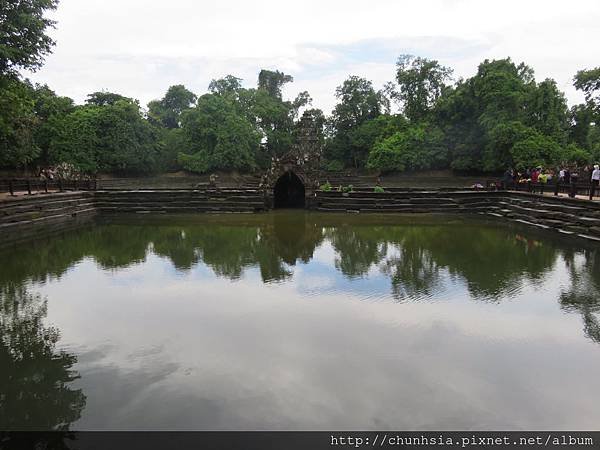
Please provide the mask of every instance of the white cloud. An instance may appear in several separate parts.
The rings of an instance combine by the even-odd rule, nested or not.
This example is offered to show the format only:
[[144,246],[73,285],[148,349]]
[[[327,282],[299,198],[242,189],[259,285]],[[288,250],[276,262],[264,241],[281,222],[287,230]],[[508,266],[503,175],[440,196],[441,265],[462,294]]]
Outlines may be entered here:
[[576,70],[599,65],[591,44],[599,40],[600,3],[595,0],[580,0],[576,5],[554,0],[486,2],[471,0],[440,0],[412,1],[378,0],[371,2],[348,0],[285,2],[270,0],[255,2],[232,0],[228,2],[181,0],[164,2],[141,0],[62,0],[56,13],[57,29],[53,32],[57,45],[43,68],[31,76],[34,81],[47,83],[60,94],[70,96],[81,102],[92,91],[107,89],[138,98],[144,104],[163,95],[169,85],[182,83],[198,93],[204,92],[210,80],[230,73],[245,79],[246,85],[254,85],[260,68],[277,68],[293,75],[296,83],[288,88],[289,95],[307,89],[315,100],[314,105],[329,110],[334,103],[333,90],[351,73],[371,78],[376,85],[392,79],[397,55],[408,52],[436,59],[454,68],[457,76],[471,76],[482,59],[511,56],[515,61],[524,61],[535,69],[538,79],[554,77],[572,103],[581,101],[581,96],[572,89],[571,80]]

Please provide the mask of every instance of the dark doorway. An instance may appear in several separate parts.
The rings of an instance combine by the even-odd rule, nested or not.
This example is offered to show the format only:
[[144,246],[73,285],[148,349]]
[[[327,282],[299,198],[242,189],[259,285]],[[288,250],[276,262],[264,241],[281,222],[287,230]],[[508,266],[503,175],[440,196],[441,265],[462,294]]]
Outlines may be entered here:
[[274,189],[274,208],[305,208],[305,189],[304,185],[298,176],[290,171],[282,175],[275,184]]

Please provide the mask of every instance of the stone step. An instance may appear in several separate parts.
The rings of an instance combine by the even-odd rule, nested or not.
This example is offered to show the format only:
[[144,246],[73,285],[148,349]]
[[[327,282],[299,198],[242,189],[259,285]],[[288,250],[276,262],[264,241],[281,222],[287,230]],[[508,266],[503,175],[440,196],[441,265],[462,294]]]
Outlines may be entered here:
[[234,206],[228,207],[218,206],[212,207],[208,206],[202,207],[180,207],[158,206],[130,206],[124,207],[105,206],[97,208],[100,212],[105,213],[149,213],[153,212],[160,213],[187,213],[210,212],[253,212],[263,209],[261,208],[246,206]]
[[11,198],[0,201],[0,211],[5,210],[11,210],[21,208],[29,208],[48,205],[52,203],[59,202],[80,201],[85,198],[89,201],[93,197],[93,193],[79,193],[74,193],[69,195],[65,194],[46,194],[38,196],[23,196],[13,199]]
[[162,202],[166,203],[171,202],[183,202],[206,201],[232,201],[245,202],[250,201],[263,202],[264,200],[262,196],[252,196],[230,195],[225,196],[167,196],[169,197],[161,196],[117,196],[113,197],[99,196],[95,199],[99,202],[105,201],[116,202]]
[[58,208],[75,207],[84,204],[92,203],[93,199],[89,197],[68,200],[50,201],[43,203],[23,204],[6,207],[0,206],[0,217],[23,213],[33,211],[44,211]]
[[74,211],[83,210],[95,207],[95,203],[90,202],[86,203],[80,203],[76,205],[73,205],[56,208],[48,208],[36,210],[24,211],[12,214],[0,215],[0,223],[17,222],[24,220],[30,220],[45,215],[66,214]]
[[162,202],[153,200],[151,201],[112,201],[100,200],[95,203],[97,207],[112,206],[118,207],[141,206],[158,206],[181,207],[191,207],[214,206],[244,206],[261,207],[265,206],[264,201],[244,201],[222,200],[205,200],[183,201],[176,201]]
[[0,224],[0,230],[4,231],[13,227],[19,228],[23,228],[29,225],[37,225],[42,223],[51,222],[68,219],[72,218],[72,217],[90,214],[92,215],[97,213],[97,208],[88,208],[67,213],[48,215],[33,219],[16,222],[12,222],[4,223]]

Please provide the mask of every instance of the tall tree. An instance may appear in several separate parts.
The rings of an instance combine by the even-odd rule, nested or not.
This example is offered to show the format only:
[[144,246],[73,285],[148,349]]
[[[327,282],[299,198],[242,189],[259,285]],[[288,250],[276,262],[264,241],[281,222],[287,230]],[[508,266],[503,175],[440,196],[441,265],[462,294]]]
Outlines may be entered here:
[[443,126],[451,153],[451,167],[460,170],[479,170],[494,171],[501,170],[511,163],[513,158],[512,147],[520,140],[530,136],[532,132],[528,123],[539,128],[543,132],[550,129],[560,135],[561,110],[563,106],[558,92],[550,82],[543,83],[539,93],[531,68],[522,63],[517,65],[508,58],[494,61],[486,60],[480,64],[476,75],[467,80],[458,82],[455,88],[449,90],[440,97],[436,111],[436,119]]
[[310,104],[312,100],[307,92],[302,92],[292,101],[282,100],[282,86],[293,81],[293,77],[282,72],[262,69],[259,74],[258,81],[258,88],[252,92],[251,106],[250,107],[258,128],[263,136],[263,145],[267,155],[279,157],[289,151],[293,143],[294,122],[301,108]]
[[264,90],[272,97],[282,99],[282,88],[285,83],[293,82],[293,77],[282,72],[278,71],[274,71],[263,69],[259,72],[258,81],[258,88]]
[[393,93],[393,97],[399,100],[402,104],[404,114],[412,121],[418,121],[426,118],[449,81],[453,72],[452,69],[441,65],[438,61],[409,55],[401,55],[398,60],[396,66],[396,79],[399,88],[399,92]]
[[58,132],[57,127],[62,118],[75,110],[75,106],[72,99],[68,97],[59,96],[46,85],[36,85],[33,90],[34,110],[37,120],[37,125],[34,130],[34,139],[40,150],[39,162],[43,165],[49,165],[49,150],[51,142],[56,136]]
[[47,28],[53,27],[55,22],[45,17],[46,12],[56,9],[59,0],[3,0],[0,4],[0,74],[16,73],[20,69],[36,70],[43,64],[44,56],[50,53],[54,41],[46,34]]
[[180,153],[179,160],[183,167],[191,171],[202,173],[214,170],[246,170],[254,168],[256,153],[259,147],[260,137],[251,122],[237,112],[234,106],[227,99],[215,94],[205,94],[199,98],[196,107],[185,112],[182,117],[182,130],[185,140],[185,151]]
[[100,106],[114,105],[117,101],[137,102],[132,99],[119,94],[106,91],[98,91],[88,95],[86,100],[86,104]]
[[160,100],[151,101],[148,105],[148,117],[152,120],[168,129],[172,129],[179,128],[181,124],[181,114],[192,107],[197,100],[197,96],[182,85],[176,85],[169,87],[164,97]]
[[574,85],[576,89],[581,90],[584,94],[586,102],[591,109],[595,111],[596,114],[600,114],[600,67],[589,70],[582,70],[578,71],[574,78]]
[[531,92],[530,98],[527,101],[527,116],[524,123],[533,127],[540,132],[551,137],[557,142],[562,143],[566,143],[569,124],[569,112],[565,95],[558,88],[555,81],[551,79],[546,79],[538,84]]
[[35,114],[32,89],[29,83],[25,83],[14,77],[0,76],[0,167],[25,168],[39,156],[41,150],[34,140],[34,131],[38,123],[38,119]]
[[357,76],[350,76],[342,85],[337,87],[335,95],[338,101],[327,124],[328,132],[330,139],[325,150],[326,157],[331,161],[337,161],[337,165],[359,167],[365,161],[369,148],[361,146],[352,146],[352,133],[364,123],[379,116],[385,108],[385,103],[382,92],[378,92],[374,89],[371,81]]
[[114,103],[101,106],[93,104],[78,107],[74,112],[64,117],[57,125],[57,134],[50,144],[50,158],[53,163],[68,162],[85,172],[94,173],[99,171],[110,172],[129,172],[146,173],[157,169],[157,161],[160,151],[156,130],[142,116],[138,103],[126,100],[119,100]]

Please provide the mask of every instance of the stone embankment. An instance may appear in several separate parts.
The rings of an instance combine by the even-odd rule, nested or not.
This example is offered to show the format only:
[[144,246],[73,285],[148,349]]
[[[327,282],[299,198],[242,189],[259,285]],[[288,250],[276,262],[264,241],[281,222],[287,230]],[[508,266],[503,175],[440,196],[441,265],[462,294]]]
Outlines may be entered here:
[[584,200],[564,198],[517,192],[496,191],[492,192],[483,191],[443,189],[435,190],[387,190],[383,193],[361,191],[353,192],[346,195],[340,192],[318,192],[315,203],[317,211],[330,212],[373,213],[459,213],[466,214],[479,213],[531,226],[600,242],[600,203]]
[[177,213],[181,214],[192,213],[225,213],[229,212],[244,213],[253,213],[265,210],[265,201],[261,192],[255,189],[221,188],[223,189],[172,190],[100,191],[95,192],[96,207],[100,213],[121,213],[154,214]]
[[522,193],[510,193],[499,198],[493,208],[487,214],[500,218],[518,222],[529,226],[556,231],[565,235],[573,235],[590,240],[600,242],[600,203],[577,199],[561,198]]
[[[315,210],[325,212],[374,213],[439,213],[480,214],[495,218],[600,242],[600,203],[580,200],[517,192],[461,190],[457,189],[387,189],[382,193],[375,193],[372,189],[359,189],[347,194],[340,192],[318,192],[306,202]],[[58,193],[16,197],[0,201],[0,244],[22,240],[81,224],[98,214],[103,215],[130,213],[140,214],[253,213],[267,210],[271,202],[257,189],[224,188],[218,189],[172,189],[80,192]]]
[[0,243],[24,240],[35,237],[74,225],[79,225],[97,214],[94,192],[66,192],[41,195],[13,197],[0,201]]

